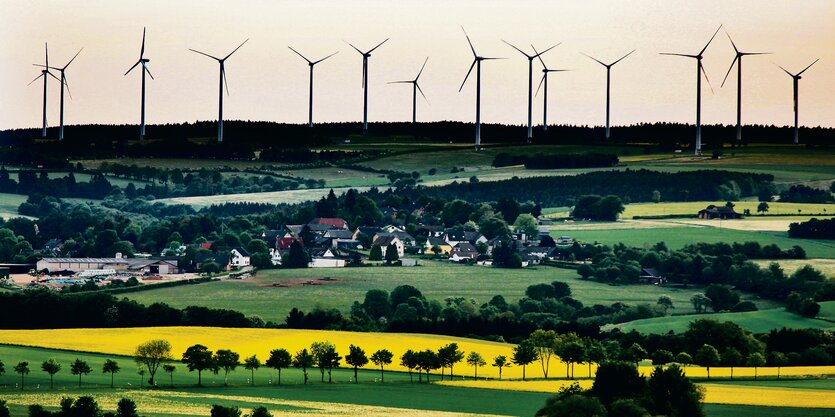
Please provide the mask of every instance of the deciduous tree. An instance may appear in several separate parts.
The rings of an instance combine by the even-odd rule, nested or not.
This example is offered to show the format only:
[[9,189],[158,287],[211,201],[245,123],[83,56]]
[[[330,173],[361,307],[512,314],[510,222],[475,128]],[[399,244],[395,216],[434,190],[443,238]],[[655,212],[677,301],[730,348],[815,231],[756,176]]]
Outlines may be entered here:
[[349,354],[345,356],[345,362],[349,365],[353,367],[354,371],[354,383],[358,383],[358,368],[366,365],[370,361],[366,355],[365,351],[361,348],[352,344],[349,347]]
[[[380,367],[381,375],[381,382],[384,382],[384,367],[392,363],[393,357],[393,353],[386,349],[381,349],[374,352],[371,356],[371,361],[376,365]],[[411,368],[409,368],[410,380],[411,378]]]
[[281,370],[293,366],[293,361],[289,352],[285,349],[275,349],[270,351],[270,356],[267,360],[265,365],[270,368],[278,370],[278,385],[282,384],[281,383]]
[[54,359],[50,358],[42,363],[41,367],[43,371],[49,374],[50,378],[50,389],[53,389],[54,387],[53,381],[54,375],[60,371],[62,367],[60,363],[59,363]]
[[149,374],[149,384],[154,386],[154,378],[158,368],[162,362],[172,359],[171,352],[171,344],[166,340],[160,339],[156,339],[141,344],[136,347],[134,354],[134,361],[140,366],[145,366]]

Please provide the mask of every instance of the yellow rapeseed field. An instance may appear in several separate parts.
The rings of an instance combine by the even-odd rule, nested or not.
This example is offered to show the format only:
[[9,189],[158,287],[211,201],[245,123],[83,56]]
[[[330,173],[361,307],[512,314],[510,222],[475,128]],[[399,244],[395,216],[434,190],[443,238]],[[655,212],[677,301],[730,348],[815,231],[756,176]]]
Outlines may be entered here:
[[[698,384],[705,389],[705,403],[765,406],[793,407],[810,408],[835,408],[835,396],[831,391],[821,390],[783,388],[777,387],[728,385],[724,384]],[[558,380],[509,381],[487,380],[479,380],[459,381],[438,381],[433,383],[442,385],[489,389],[555,393],[560,389],[569,385],[574,381]],[[593,385],[591,380],[581,380],[577,381],[582,388],[589,388]]]
[[[172,344],[174,359],[178,359],[186,348],[194,344],[203,344],[212,350],[231,349],[246,357],[254,354],[265,361],[272,349],[283,348],[293,353],[318,341],[328,341],[334,344],[342,355],[346,354],[351,343],[363,348],[369,355],[377,349],[387,349],[393,352],[395,360],[388,370],[407,371],[399,363],[400,356],[408,349],[419,350],[430,349],[435,350],[448,343],[455,342],[466,354],[473,351],[479,352],[489,364],[478,370],[479,377],[498,378],[498,370],[490,365],[494,357],[501,355],[511,358],[514,345],[510,344],[439,335],[388,333],[371,333],[336,331],[285,329],[260,329],[193,327],[149,327],[145,328],[60,329],[38,330],[0,330],[0,344],[28,346],[87,352],[123,355],[132,355],[137,344],[154,339],[166,339]],[[835,375],[835,366],[807,366],[803,367],[782,367],[779,374],[786,376]],[[552,357],[550,364],[549,377],[565,377],[566,366],[556,357]],[[702,378],[707,376],[707,369],[697,366],[688,366],[684,369],[687,376]],[[508,379],[521,379],[522,367],[512,366],[503,370],[503,378]],[[543,374],[538,361],[526,367],[527,378],[543,378]],[[734,367],[734,377],[754,377],[754,368]],[[474,369],[462,362],[454,368],[456,375],[472,375]],[[730,368],[716,367],[711,369],[711,377],[730,377]],[[759,376],[777,376],[777,367],[760,367],[756,371]],[[588,365],[577,364],[574,373],[576,377],[588,377]],[[649,375],[654,367],[641,365],[640,372],[644,375]],[[373,363],[365,368],[374,368]]]
[[[257,405],[266,407],[273,415],[288,416],[327,416],[404,417],[418,415],[430,417],[479,417],[485,415],[435,411],[323,402],[286,400],[277,398],[238,396],[168,391],[131,391],[130,398],[136,402],[138,410],[142,413],[203,416],[207,415],[210,408],[209,403],[227,403],[231,402],[249,404],[243,408]],[[54,394],[10,393],[3,398],[11,405],[21,405],[38,404],[57,407],[61,397]],[[104,410],[114,410],[119,399],[124,397],[124,393],[114,392],[91,394]]]
[[[283,348],[293,353],[318,341],[328,341],[334,344],[342,355],[347,354],[349,345],[354,344],[364,349],[368,355],[378,349],[388,349],[395,355],[394,363],[385,369],[407,371],[399,364],[401,355],[408,349],[419,350],[429,349],[436,350],[447,343],[456,342],[465,353],[476,351],[488,362],[487,366],[480,368],[478,373],[480,377],[498,377],[498,370],[490,365],[495,356],[502,355],[511,358],[513,345],[509,344],[446,336],[421,334],[375,333],[312,330],[187,327],[150,327],[148,328],[17,330],[0,330],[0,344],[6,344],[121,355],[132,355],[137,344],[153,339],[164,339],[171,342],[175,359],[179,359],[188,346],[200,343],[212,350],[231,349],[239,353],[243,358],[254,354],[265,361],[272,349]],[[503,376],[507,378],[521,378],[523,372],[519,366],[503,369]],[[457,375],[472,375],[472,367],[462,363],[453,368]],[[543,377],[538,363],[527,367],[527,377]],[[555,358],[551,360],[551,372],[564,373],[566,367]],[[576,372],[585,372],[585,367],[579,367]],[[373,363],[366,368],[374,368]]]

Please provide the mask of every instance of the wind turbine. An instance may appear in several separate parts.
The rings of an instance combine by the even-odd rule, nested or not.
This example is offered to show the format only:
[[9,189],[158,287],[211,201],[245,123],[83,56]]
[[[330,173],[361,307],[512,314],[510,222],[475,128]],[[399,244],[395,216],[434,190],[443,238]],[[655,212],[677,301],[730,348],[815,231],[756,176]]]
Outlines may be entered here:
[[51,76],[60,82],[60,80],[53,74],[49,70],[50,68],[48,64],[48,46],[45,42],[45,64],[41,70],[41,74],[31,81],[28,85],[30,85],[36,81],[43,76],[43,117],[42,138],[46,138],[47,134],[47,76]]
[[799,141],[798,109],[799,99],[798,100],[799,85],[799,81],[802,77],[801,75],[816,63],[820,60],[817,59],[801,71],[796,74],[793,74],[781,66],[778,65],[782,70],[792,77],[793,81],[794,122],[794,143],[798,145]]
[[474,57],[474,59],[459,89],[460,93],[474,67],[476,67],[476,104],[475,137],[475,149],[476,151],[480,150],[481,141],[480,134],[481,123],[480,119],[481,89],[481,62],[487,60],[492,60],[501,59],[503,58],[483,57],[478,55],[468,35],[462,26],[462,29],[468,42]]
[[725,31],[736,53],[735,57],[731,64],[727,73],[720,87],[721,89],[723,87],[729,75],[735,64],[737,65],[737,105],[736,110],[737,110],[736,133],[736,143],[740,145],[742,136],[741,125],[741,108],[742,74],[742,57],[750,55],[762,55],[770,53],[748,52],[741,52],[735,44],[727,31]]
[[304,59],[308,63],[309,67],[309,127],[313,128],[313,101],[314,79],[314,66],[319,63],[329,58],[338,53],[338,51],[316,61],[311,61],[303,55],[291,47],[289,45],[288,48]]
[[250,39],[246,39],[244,42],[223,58],[218,58],[208,54],[192,49],[189,50],[216,60],[219,64],[219,106],[218,129],[218,144],[223,141],[223,94],[224,83],[226,86],[227,96],[229,93],[225,72],[225,61],[246,43]]
[[362,55],[363,65],[362,71],[363,105],[363,134],[367,133],[368,124],[367,121],[368,99],[368,59],[371,55],[371,53],[389,40],[389,37],[369,50],[365,52],[362,51],[352,44],[346,42],[359,53]]
[[423,71],[428,60],[428,56],[424,61],[423,65],[414,80],[407,80],[390,82],[389,84],[393,84],[404,83],[412,84],[413,93],[412,108],[412,123],[416,123],[416,96],[419,91],[422,96],[428,103],[428,100],[420,87],[418,83],[419,78]]
[[611,74],[611,70],[613,66],[621,61],[636,51],[637,50],[633,50],[612,63],[607,64],[591,56],[584,53],[582,54],[584,55],[600,64],[606,68],[606,100],[605,139],[608,141],[610,138],[610,106]]
[[505,43],[525,56],[528,60],[529,65],[528,66],[528,95],[527,130],[527,143],[532,143],[532,109],[533,91],[532,87],[533,73],[532,69],[534,59],[538,58],[543,54],[561,44],[559,43],[554,45],[539,53],[535,51],[533,55],[528,54],[512,44],[504,40],[501,41]]
[[696,136],[695,155],[701,155],[701,76],[703,73],[710,87],[709,80],[702,64],[703,55],[706,50],[722,26],[721,24],[719,27],[704,47],[698,54],[694,55],[675,53],[661,53],[661,55],[666,55],[679,56],[696,59],[697,61],[697,84],[696,107]]
[[[36,64],[32,64],[42,68],[58,70],[60,73],[61,93],[60,98],[60,120],[59,137],[59,141],[62,141],[64,136],[64,92],[65,86],[68,93],[69,93],[69,89],[67,80],[65,74],[65,72],[68,67],[80,53],[83,49],[82,47],[64,67],[46,67],[42,65]],[[70,92],[70,98],[72,97]]]
[[142,68],[141,89],[141,109],[140,132],[140,141],[143,141],[145,136],[145,88],[146,80],[145,78],[146,72],[153,80],[154,78],[148,69],[146,64],[151,60],[144,58],[145,40],[145,28],[143,28],[142,47],[141,45],[140,56],[137,62],[124,74],[125,76],[135,68],[141,64]]
[[[549,69],[540,56],[537,56],[543,67],[542,71],[543,75],[536,91],[535,95],[538,95],[539,90],[544,87],[543,94],[544,92],[543,101],[543,131],[547,131],[547,106],[548,102],[547,98],[548,86],[548,74],[552,72],[564,72],[570,70],[556,69]],[[536,48],[532,45],[531,45],[535,52],[536,52]]]

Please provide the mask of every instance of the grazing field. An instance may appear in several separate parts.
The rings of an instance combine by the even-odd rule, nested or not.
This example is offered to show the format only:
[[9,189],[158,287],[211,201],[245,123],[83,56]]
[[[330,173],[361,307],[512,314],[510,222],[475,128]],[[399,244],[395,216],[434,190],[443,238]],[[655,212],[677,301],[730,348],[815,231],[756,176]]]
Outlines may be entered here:
[[198,159],[156,158],[120,158],[116,159],[74,160],[73,164],[80,162],[85,168],[92,169],[96,169],[103,163],[130,165],[135,164],[140,167],[146,167],[173,169],[177,168],[184,169],[198,169],[202,168],[211,169],[236,168],[239,169],[254,168],[258,168],[266,165],[271,166],[282,166],[287,164],[267,162],[256,160],[252,161],[234,160]]
[[755,260],[754,262],[762,267],[766,267],[772,263],[778,263],[784,270],[787,274],[791,274],[797,270],[807,265],[810,265],[819,270],[827,277],[835,278],[835,259],[813,259],[793,260],[777,260],[773,261],[767,260]]
[[0,193],[0,218],[7,219],[14,217],[21,217],[18,213],[18,207],[27,200],[27,196],[18,194]]
[[[696,216],[699,211],[710,205],[724,206],[726,202],[722,201],[713,202],[701,201],[699,202],[673,202],[651,203],[635,203],[626,205],[621,218],[631,218],[635,216],[665,216],[669,215]],[[835,215],[835,204],[814,204],[802,203],[770,202],[767,214],[773,215],[778,214],[790,215],[805,214],[814,215],[830,213]],[[739,201],[734,203],[736,211],[742,213],[746,208],[753,214],[748,219],[758,219],[757,212],[758,201]],[[796,221],[803,221],[808,219],[800,219]],[[768,220],[769,216],[762,219]]]
[[[693,312],[689,299],[698,289],[681,289],[646,285],[616,286],[581,280],[575,271],[542,266],[515,270],[476,266],[467,266],[422,260],[419,267],[382,267],[291,269],[260,271],[254,278],[243,280],[231,280],[188,286],[164,288],[126,294],[127,297],[142,303],[164,302],[176,307],[195,305],[238,310],[248,315],[257,315],[266,320],[283,322],[288,312],[294,307],[307,311],[315,307],[336,308],[347,313],[354,301],[362,301],[369,289],[382,289],[390,291],[399,285],[407,284],[417,287],[427,299],[442,301],[448,297],[462,297],[475,299],[479,305],[487,302],[495,295],[503,295],[508,302],[515,302],[522,297],[528,286],[557,280],[569,283],[574,297],[586,304],[609,304],[620,302],[632,305],[639,303],[655,304],[660,295],[669,295],[672,299],[677,313]],[[760,309],[776,306],[773,302],[757,300]],[[272,287],[273,282],[290,285],[290,287]],[[323,285],[299,285],[311,280]],[[335,281],[318,281],[324,277],[330,277]]]
[[358,187],[383,186],[390,183],[386,175],[370,172],[333,167],[327,167],[323,168],[317,168],[294,170],[290,170],[282,173],[282,174],[304,179],[325,180],[325,188],[336,187]]
[[757,333],[767,332],[772,329],[785,327],[790,328],[813,328],[831,330],[835,330],[835,323],[819,319],[809,319],[787,311],[782,308],[773,309],[750,312],[706,314],[700,315],[658,317],[639,320],[617,325],[623,331],[635,330],[647,334],[651,333],[662,334],[671,331],[680,333],[686,330],[690,322],[702,318],[709,318],[720,321],[732,321],[742,327]]
[[722,242],[728,243],[752,241],[756,241],[763,245],[774,244],[784,249],[797,245],[803,247],[809,258],[835,258],[835,241],[803,239],[792,239],[787,237],[786,233],[746,231],[708,227],[690,227],[683,225],[669,227],[604,229],[590,230],[572,230],[568,226],[564,229],[562,225],[547,226],[551,231],[551,236],[558,236],[567,235],[584,242],[597,242],[611,245],[617,243],[623,243],[629,246],[645,247],[664,241],[670,249],[679,249],[688,244],[699,242],[713,243]]
[[[318,200],[328,194],[330,190],[329,188],[322,188],[320,189],[305,189],[269,192],[204,196],[170,198],[153,200],[153,202],[159,202],[167,204],[186,204],[191,206],[198,210],[215,204],[221,204],[233,202],[245,202],[279,204],[293,204],[310,201]],[[360,192],[368,191],[369,187],[354,187]],[[344,193],[348,189],[335,189],[334,192],[338,194]]]

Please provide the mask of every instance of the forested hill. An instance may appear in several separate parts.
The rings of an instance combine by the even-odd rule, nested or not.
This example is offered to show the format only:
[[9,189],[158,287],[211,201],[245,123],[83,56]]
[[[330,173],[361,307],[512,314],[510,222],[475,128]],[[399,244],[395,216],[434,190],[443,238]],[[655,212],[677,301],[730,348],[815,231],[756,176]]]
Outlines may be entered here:
[[[249,149],[259,149],[271,147],[305,147],[332,143],[361,133],[361,125],[357,123],[321,123],[311,129],[305,124],[229,120],[224,123],[224,140]],[[374,123],[369,125],[369,136],[391,139],[468,143],[472,141],[474,128],[472,123],[446,121],[416,124],[400,122]],[[99,153],[130,151],[117,144],[138,139],[138,125],[72,125],[65,127],[65,142],[76,145],[67,151]],[[686,146],[695,139],[695,127],[689,124],[655,123],[612,127],[612,139],[620,143],[657,144],[673,147]],[[194,123],[147,125],[146,130],[148,142],[162,141],[175,144],[190,139],[216,139],[217,125],[215,121],[199,121]],[[559,125],[544,131],[539,127],[535,128],[535,142],[545,144],[586,144],[603,141],[604,129],[600,127]],[[754,125],[744,127],[744,138],[759,143],[790,143],[792,139],[792,127]],[[482,124],[482,139],[484,143],[524,141],[526,128],[522,125]],[[18,146],[30,144],[41,136],[40,128],[0,130],[0,146]],[[735,139],[735,127],[730,125],[706,125],[702,127],[705,147],[732,143]],[[835,128],[803,127],[800,132],[802,142],[815,145],[835,145]],[[170,152],[168,147],[147,146],[144,152]],[[50,140],[57,138],[58,127],[50,127],[47,136]],[[134,148],[131,152],[143,152]]]

